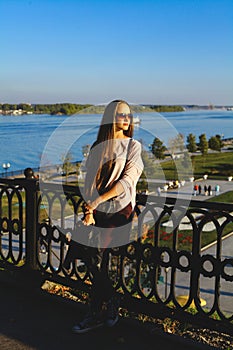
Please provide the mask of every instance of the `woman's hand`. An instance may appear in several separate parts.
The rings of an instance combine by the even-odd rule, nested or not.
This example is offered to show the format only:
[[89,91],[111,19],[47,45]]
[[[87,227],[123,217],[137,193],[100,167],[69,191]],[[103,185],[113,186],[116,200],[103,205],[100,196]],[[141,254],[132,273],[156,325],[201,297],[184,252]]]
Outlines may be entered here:
[[86,206],[86,210],[92,212],[93,212],[93,210],[97,208],[99,204],[103,202],[102,197],[103,196],[98,196],[100,197],[97,197],[94,201],[90,202],[91,201],[87,202]]
[[96,224],[95,223],[95,221],[92,213],[89,213],[85,214],[83,221],[83,224],[87,226],[92,225]]

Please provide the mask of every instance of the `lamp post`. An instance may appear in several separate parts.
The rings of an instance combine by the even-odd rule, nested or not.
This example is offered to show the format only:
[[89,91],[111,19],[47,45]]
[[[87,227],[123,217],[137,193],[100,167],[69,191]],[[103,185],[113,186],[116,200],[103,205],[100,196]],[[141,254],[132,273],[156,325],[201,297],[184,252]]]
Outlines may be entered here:
[[7,172],[11,165],[8,161],[7,163],[3,163],[2,166],[5,170],[5,177],[7,177]]

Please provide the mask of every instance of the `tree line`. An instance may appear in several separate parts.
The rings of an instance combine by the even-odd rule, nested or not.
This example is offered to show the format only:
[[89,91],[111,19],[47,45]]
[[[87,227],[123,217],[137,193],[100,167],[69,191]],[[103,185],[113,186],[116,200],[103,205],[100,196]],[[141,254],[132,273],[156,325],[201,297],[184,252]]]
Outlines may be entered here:
[[23,112],[21,113],[26,113],[30,112],[34,114],[38,114],[63,115],[71,115],[79,112],[93,105],[89,104],[79,104],[67,103],[45,104],[28,104],[24,103],[16,104],[10,104],[6,103],[4,104],[0,104],[0,110],[2,110],[2,113],[5,114],[9,113],[11,111],[20,110]]
[[150,110],[158,112],[180,112],[185,110],[183,106],[177,105],[146,105]]
[[204,155],[208,153],[208,149],[209,149],[220,152],[223,146],[223,142],[221,136],[222,135],[216,134],[215,136],[211,136],[208,141],[206,135],[207,134],[201,134],[199,137],[199,141],[197,144],[196,140],[196,136],[191,133],[187,136],[187,148],[189,152],[194,153],[198,150]]
[[[194,152],[200,151],[202,155],[207,154],[209,149],[220,152],[223,146],[223,142],[220,135],[211,136],[208,141],[206,134],[201,134],[199,137],[199,142],[196,141],[196,136],[191,133],[187,137],[187,141],[186,146],[187,150],[191,153],[196,153]],[[169,150],[172,156],[176,153],[183,152],[185,147],[184,144],[184,136],[180,133],[174,138],[169,140],[167,148],[159,138],[155,137],[151,146],[151,151],[157,159],[165,159],[166,152]]]
[[[81,111],[85,113],[85,108],[88,113],[103,113],[103,106],[97,106],[90,104],[81,104],[67,103],[45,104],[30,104],[26,103],[14,104],[5,103],[0,105],[0,109],[3,114],[9,114],[14,111],[21,110],[25,114],[29,112],[35,114],[39,114],[62,115],[70,115],[75,114]],[[172,105],[146,105],[142,111],[170,112],[184,111],[184,108],[182,106]]]

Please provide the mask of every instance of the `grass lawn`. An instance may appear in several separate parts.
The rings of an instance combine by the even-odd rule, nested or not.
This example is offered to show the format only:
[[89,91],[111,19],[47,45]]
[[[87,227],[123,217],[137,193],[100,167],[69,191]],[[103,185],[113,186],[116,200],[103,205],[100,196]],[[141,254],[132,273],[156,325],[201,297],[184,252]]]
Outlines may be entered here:
[[[204,156],[200,155],[196,155],[191,157],[194,177],[197,178],[203,177],[204,174],[207,174],[209,179],[213,179],[226,180],[228,176],[233,176],[233,152],[219,152],[217,153],[210,153]],[[161,162],[161,166],[164,172],[166,180],[171,180],[183,177],[186,180],[191,174],[187,172],[185,165],[186,164],[182,164],[182,158],[174,162],[174,160],[170,160],[165,162]],[[179,170],[179,175],[177,175],[177,167]]]
[[233,204],[233,191],[230,191],[223,193],[217,196],[212,197],[207,200],[207,202],[225,203],[229,203]]
[[195,177],[202,177],[204,173],[205,174],[208,174],[208,178],[213,179],[226,180],[228,176],[233,176],[233,152],[219,152],[217,153],[208,154],[205,156],[194,156],[192,159],[194,170]]

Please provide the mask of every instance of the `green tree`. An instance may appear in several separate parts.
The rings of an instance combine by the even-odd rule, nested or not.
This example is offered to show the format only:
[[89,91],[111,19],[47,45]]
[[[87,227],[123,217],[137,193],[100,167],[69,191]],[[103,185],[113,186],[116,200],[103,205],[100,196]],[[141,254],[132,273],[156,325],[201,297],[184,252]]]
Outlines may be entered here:
[[173,138],[170,138],[168,142],[169,146],[169,150],[172,156],[173,158],[175,154],[176,153],[183,152],[184,150],[184,136],[180,133]]
[[5,104],[2,105],[2,109],[3,111],[7,111],[11,109],[11,108],[10,104],[5,103]]
[[208,152],[208,142],[206,136],[206,134],[201,134],[199,137],[199,148],[202,154],[202,155],[206,155]]
[[224,143],[223,143],[221,135],[217,134],[215,135],[217,139],[218,139],[220,143],[220,144],[221,149],[224,145]]
[[154,155],[157,159],[163,159],[165,158],[165,154],[164,154],[166,150],[166,148],[163,144],[163,143],[160,139],[156,137],[153,142],[151,146],[151,150]]
[[76,165],[76,173],[78,177],[80,173],[81,163],[80,162],[76,162],[75,167]]
[[157,168],[153,158],[152,160],[151,157],[150,159],[148,152],[146,150],[142,149],[142,158],[144,166],[144,170],[146,171],[146,174],[142,175],[142,177],[147,178],[145,177],[153,179],[156,177],[155,173],[156,175]]
[[11,104],[11,105],[10,109],[12,110],[21,109],[19,108],[18,108],[16,104]]
[[189,177],[193,174],[194,164],[192,161],[192,158],[190,157],[188,151],[184,152],[183,158],[182,158],[179,170],[180,175],[184,174],[183,175],[183,177]]
[[183,106],[175,105],[147,105],[146,107],[150,108],[148,109],[154,110],[158,112],[173,112],[184,111],[184,107]]
[[197,149],[196,140],[196,136],[191,133],[187,136],[187,148],[189,152],[194,153],[195,153]]
[[[144,170],[140,178],[140,182],[142,182],[143,183],[136,188],[139,188],[140,186],[140,190],[144,190],[148,189],[148,183],[147,179],[152,180],[161,180],[161,182],[164,182],[164,172],[158,160],[157,161],[152,157],[151,157],[149,152],[142,148],[142,158],[144,166]],[[150,181],[150,186],[149,186],[151,191],[156,191],[157,184]]]
[[21,109],[26,112],[31,111],[33,110],[32,106],[29,104],[25,103],[21,103],[17,105],[17,109]]
[[221,139],[217,138],[219,137],[213,136],[211,137],[210,138],[208,144],[209,144],[209,148],[213,150],[218,151],[220,152],[221,150]]
[[69,151],[68,153],[64,155],[63,154],[61,158],[62,162],[62,168],[64,175],[65,173],[66,178],[66,182],[68,181],[68,177],[69,173],[73,170],[72,158],[73,158],[71,153]]

